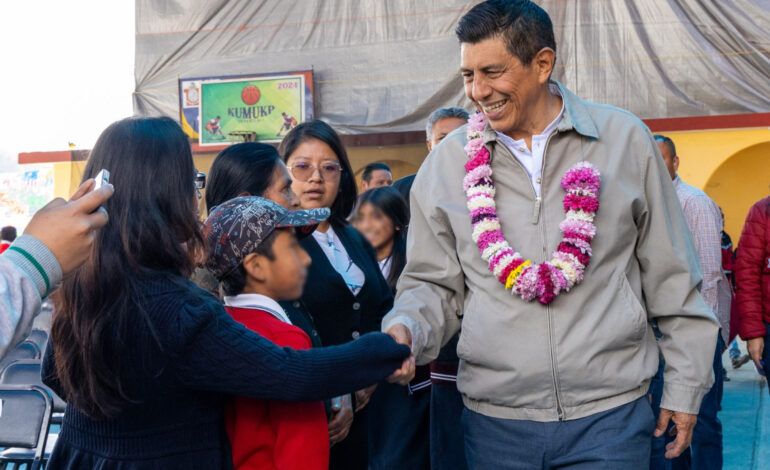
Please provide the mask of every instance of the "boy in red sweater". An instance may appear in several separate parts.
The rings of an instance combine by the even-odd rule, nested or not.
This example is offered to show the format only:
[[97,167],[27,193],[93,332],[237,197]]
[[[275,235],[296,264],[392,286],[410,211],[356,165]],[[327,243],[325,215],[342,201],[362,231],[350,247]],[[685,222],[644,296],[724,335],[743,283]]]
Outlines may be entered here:
[[[222,283],[226,308],[236,321],[281,346],[297,349],[311,348],[311,340],[304,331],[293,325],[277,301],[300,298],[311,259],[298,243],[298,238],[311,234],[316,225],[330,216],[328,208],[292,212],[269,200],[257,197],[239,197],[217,207],[206,220],[204,233],[209,252],[206,266]],[[322,402],[304,403],[274,402],[235,396],[225,407],[225,427],[231,443],[234,469],[287,470],[328,470],[329,444],[326,415]]]

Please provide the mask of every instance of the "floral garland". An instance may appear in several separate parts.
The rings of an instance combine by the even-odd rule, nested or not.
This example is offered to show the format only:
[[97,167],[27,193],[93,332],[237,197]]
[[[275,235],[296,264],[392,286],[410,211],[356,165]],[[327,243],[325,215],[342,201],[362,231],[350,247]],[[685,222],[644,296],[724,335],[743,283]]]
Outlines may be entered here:
[[590,163],[583,161],[572,166],[562,178],[561,185],[566,192],[563,202],[566,218],[558,225],[564,236],[551,260],[536,265],[512,249],[504,237],[496,209],[494,184],[488,148],[484,147],[482,133],[486,125],[486,119],[482,113],[477,113],[469,118],[467,130],[468,141],[465,150],[469,158],[465,165],[466,173],[463,183],[472,225],[472,238],[479,248],[482,258],[489,263],[489,269],[502,284],[527,302],[537,299],[543,305],[549,304],[563,291],[568,291],[582,281],[585,269],[589,264],[592,254],[590,243],[597,232],[593,221],[599,206],[598,198],[601,181],[599,170]]

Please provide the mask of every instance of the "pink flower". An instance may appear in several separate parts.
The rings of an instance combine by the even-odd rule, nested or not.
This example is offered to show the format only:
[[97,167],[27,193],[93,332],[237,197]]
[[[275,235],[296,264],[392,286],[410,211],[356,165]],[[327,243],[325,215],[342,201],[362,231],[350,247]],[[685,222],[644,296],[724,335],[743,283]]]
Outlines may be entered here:
[[574,210],[581,210],[584,212],[597,212],[599,205],[598,198],[591,196],[582,196],[570,193],[565,196],[563,203],[565,211]]
[[[467,155],[474,157],[471,161],[475,160],[475,157],[478,156],[479,151],[483,148],[483,139],[479,138],[468,141],[464,148]],[[466,165],[466,170],[469,170],[468,166]],[[478,167],[478,164],[474,165]],[[473,170],[473,167],[469,168]]]
[[480,132],[484,130],[486,125],[486,119],[482,112],[477,112],[470,116],[468,122],[468,126],[469,130],[473,131]]
[[589,191],[595,194],[598,194],[601,182],[600,176],[598,170],[592,165],[585,162],[581,162],[567,172],[561,180],[561,184],[565,191]]
[[483,165],[478,167],[467,173],[463,180],[463,185],[465,192],[471,187],[477,184],[481,179],[491,177],[492,171],[490,166],[486,165]]
[[589,241],[596,235],[596,229],[595,225],[587,221],[567,219],[560,223],[559,228],[565,235],[568,233],[575,233],[587,238]]

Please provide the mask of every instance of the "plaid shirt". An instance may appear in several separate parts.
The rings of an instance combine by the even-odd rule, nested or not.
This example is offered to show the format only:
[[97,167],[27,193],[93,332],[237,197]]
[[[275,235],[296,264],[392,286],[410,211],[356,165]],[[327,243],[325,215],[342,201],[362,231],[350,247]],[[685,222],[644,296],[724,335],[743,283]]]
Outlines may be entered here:
[[729,334],[730,302],[730,290],[728,281],[722,269],[722,254],[721,250],[722,228],[720,210],[716,203],[701,190],[683,182],[677,175],[674,181],[674,186],[685,216],[686,221],[693,236],[703,276],[703,283],[701,289],[701,294],[719,322],[722,330],[722,335],[726,344]]

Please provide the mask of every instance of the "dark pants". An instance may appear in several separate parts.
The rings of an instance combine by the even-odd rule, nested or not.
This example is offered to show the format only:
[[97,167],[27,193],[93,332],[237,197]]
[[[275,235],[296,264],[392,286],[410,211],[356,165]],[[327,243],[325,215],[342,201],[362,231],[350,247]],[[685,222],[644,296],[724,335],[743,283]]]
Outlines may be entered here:
[[[723,379],[722,352],[724,348],[724,343],[720,334],[718,338],[714,357],[713,370],[715,381],[713,386],[704,397],[700,408],[690,448],[685,450],[681,456],[671,460],[665,459],[665,445],[676,438],[667,434],[661,437],[653,439],[650,469],[654,470],[721,469],[723,464],[722,429],[721,422],[718,417],[718,412],[721,408],[721,403],[723,391]],[[663,381],[662,376],[664,364],[662,360],[658,372],[652,382],[650,391],[653,397],[653,407],[657,417],[659,413],[663,387]]]
[[430,462],[429,443],[429,421],[430,389],[417,390],[413,395],[409,395],[406,387],[384,382],[379,384],[369,405],[369,470],[392,470],[429,469]]
[[541,422],[493,418],[465,409],[462,415],[468,465],[471,470],[513,470],[526,469],[597,470],[601,469],[646,470],[649,465],[651,436],[655,425],[653,413],[645,396],[628,404],[584,418],[558,422]]
[[467,466],[465,456],[464,439],[461,421],[461,417],[464,407],[461,395],[454,383],[434,383],[431,388],[430,419],[430,450],[431,470],[466,470]]

